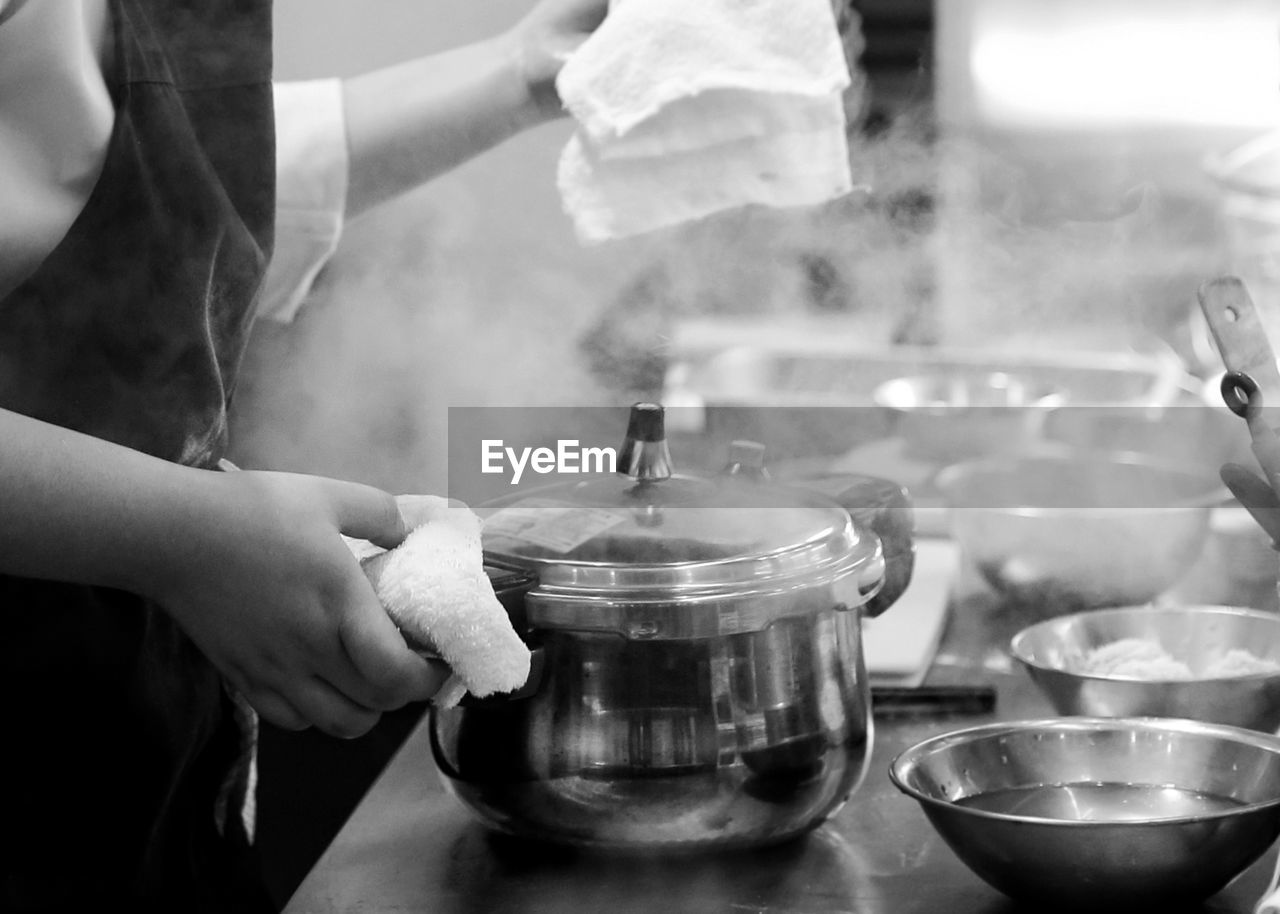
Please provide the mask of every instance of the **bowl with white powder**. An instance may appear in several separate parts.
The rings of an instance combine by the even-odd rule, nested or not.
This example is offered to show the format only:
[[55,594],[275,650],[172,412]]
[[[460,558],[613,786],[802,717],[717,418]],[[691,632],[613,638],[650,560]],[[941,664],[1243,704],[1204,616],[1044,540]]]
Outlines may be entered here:
[[1022,630],[1011,641],[1010,652],[1060,714],[1111,717],[1142,716],[1184,718],[1241,726],[1273,733],[1280,727],[1280,614],[1241,607],[1198,605],[1147,606],[1092,610],[1049,619]]

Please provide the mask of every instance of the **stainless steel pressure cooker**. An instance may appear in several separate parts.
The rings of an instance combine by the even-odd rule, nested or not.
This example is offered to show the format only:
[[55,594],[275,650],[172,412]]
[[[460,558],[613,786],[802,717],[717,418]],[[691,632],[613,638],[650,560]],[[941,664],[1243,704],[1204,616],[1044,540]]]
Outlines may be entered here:
[[[616,848],[752,846],[778,842],[816,827],[842,805],[864,777],[873,742],[870,691],[862,652],[861,620],[896,599],[910,573],[888,574],[896,593],[885,595],[887,550],[876,533],[857,524],[841,503],[809,490],[773,484],[748,471],[700,478],[673,473],[657,404],[635,406],[616,475],[520,493],[481,506],[486,562],[525,577],[525,586],[505,595],[513,620],[538,660],[529,687],[518,694],[432,711],[432,748],[447,787],[485,823],[502,832],[576,845]],[[909,561],[911,549],[897,542],[890,561]]]

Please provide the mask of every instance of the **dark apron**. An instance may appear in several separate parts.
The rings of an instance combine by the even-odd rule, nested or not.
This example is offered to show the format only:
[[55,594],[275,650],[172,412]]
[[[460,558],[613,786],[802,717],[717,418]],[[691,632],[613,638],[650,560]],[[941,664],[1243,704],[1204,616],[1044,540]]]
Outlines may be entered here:
[[[110,0],[115,52],[111,88],[117,116],[103,171],[82,214],[38,271],[0,303],[0,406],[184,464],[211,467],[225,448],[227,407],[271,245],[274,193],[270,5],[267,0]],[[0,910],[269,911],[235,811],[216,822],[215,809],[243,745],[220,676],[164,613],[125,592],[0,577],[7,769]]]

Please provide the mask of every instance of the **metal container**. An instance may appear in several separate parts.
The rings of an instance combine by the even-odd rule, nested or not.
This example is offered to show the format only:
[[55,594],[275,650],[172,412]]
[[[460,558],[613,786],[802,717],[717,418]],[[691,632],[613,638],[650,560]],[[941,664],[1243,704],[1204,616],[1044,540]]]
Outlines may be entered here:
[[616,477],[534,490],[481,506],[487,560],[531,572],[537,578],[512,620],[541,660],[540,679],[524,698],[472,702],[432,713],[432,751],[449,789],[487,825],[507,833],[577,845],[617,848],[752,846],[777,842],[814,828],[846,801],[865,774],[872,738],[869,688],[862,651],[861,618],[888,605],[882,593],[886,576],[885,551],[876,535],[855,525],[845,508],[817,493],[772,484],[753,473],[701,478],[674,474],[661,429],[661,407],[642,405],[635,409]]
[[934,736],[904,751],[891,764],[890,777],[897,787],[918,802],[932,825],[961,860],[992,886],[1035,909],[1151,911],[1195,905],[1215,893],[1257,860],[1280,834],[1280,739],[1254,731],[1193,721],[1149,718],[1069,718],[989,724]]
[[732,320],[722,318],[683,322],[674,327],[664,388],[667,402],[684,404],[689,423],[701,411],[709,428],[733,427],[730,435],[771,441],[774,456],[797,458],[840,455],[867,442],[872,434],[895,435],[893,416],[879,404],[876,391],[882,385],[903,377],[1005,375],[1025,380],[1051,392],[1073,410],[1110,408],[1139,410],[1171,404],[1189,378],[1180,359],[1162,341],[1141,342],[1141,351],[1103,351],[1004,345],[985,348],[858,343],[859,333],[847,323],[782,324],[774,317],[757,321],[735,315]]
[[902,438],[910,455],[917,458],[947,463],[988,454],[1017,452],[1039,440],[1049,413],[1065,401],[1062,392],[1029,374],[1021,375],[1005,371],[951,369],[947,371],[895,378],[877,386],[872,395],[876,403],[893,414],[896,434]]
[[935,481],[948,509],[952,533],[965,555],[994,589],[1029,618],[1043,618],[1094,607],[1137,604],[1151,600],[1175,584],[1199,557],[1209,536],[1211,511],[1228,498],[1225,487],[1213,472],[1202,467],[1185,467],[1139,454],[1064,450],[1041,454],[982,458],[953,465],[943,470]]
[[[1023,629],[1010,641],[1010,652],[1060,714],[1099,716],[1149,716],[1188,718],[1275,733],[1280,726],[1280,669],[1264,670],[1260,666],[1280,663],[1280,615],[1241,607],[1213,606],[1137,606],[1094,610],[1051,619]],[[1176,679],[1146,675],[1114,675],[1089,674],[1087,660],[1092,651],[1132,639],[1166,653],[1171,660],[1185,665],[1190,676]],[[1257,671],[1232,670],[1226,661],[1239,650],[1262,662]]]

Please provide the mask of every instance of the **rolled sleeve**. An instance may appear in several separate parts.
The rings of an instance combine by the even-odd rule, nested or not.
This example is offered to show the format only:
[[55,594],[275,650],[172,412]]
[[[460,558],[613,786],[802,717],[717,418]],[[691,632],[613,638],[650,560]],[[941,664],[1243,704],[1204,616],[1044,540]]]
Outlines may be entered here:
[[274,88],[277,168],[277,202],[275,251],[266,275],[258,316],[286,323],[294,318],[318,275],[337,247],[343,228],[349,164],[343,109],[342,82],[337,79],[277,83]]

